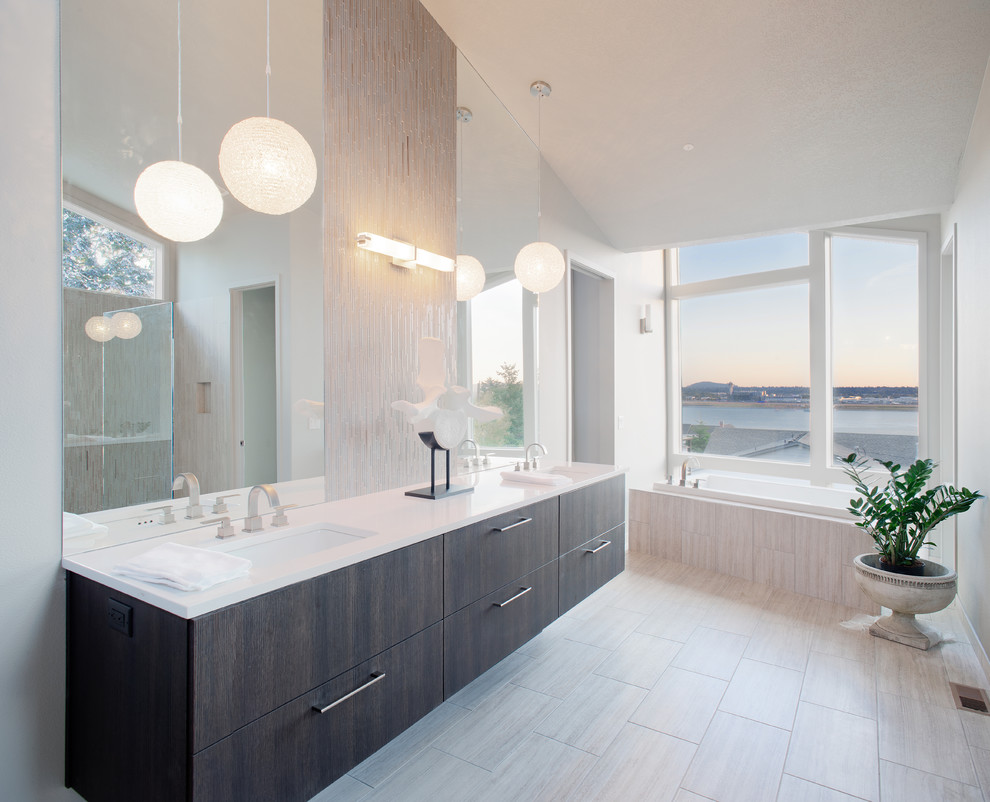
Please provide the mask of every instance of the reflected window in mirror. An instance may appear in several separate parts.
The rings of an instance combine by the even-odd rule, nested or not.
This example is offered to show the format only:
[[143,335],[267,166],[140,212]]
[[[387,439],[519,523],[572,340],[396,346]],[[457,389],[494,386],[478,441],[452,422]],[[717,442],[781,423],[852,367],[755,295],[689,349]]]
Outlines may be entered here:
[[467,381],[479,405],[497,407],[505,412],[501,419],[483,424],[472,422],[471,436],[484,451],[511,454],[524,448],[525,444],[535,438],[535,381],[534,339],[532,333],[532,298],[516,280],[508,280],[490,287],[461,306],[467,318],[467,325],[461,327],[463,341],[460,346],[470,357]]
[[163,243],[82,207],[66,202],[63,206],[62,229],[63,240],[62,259],[63,287],[128,296],[161,299],[163,295]]

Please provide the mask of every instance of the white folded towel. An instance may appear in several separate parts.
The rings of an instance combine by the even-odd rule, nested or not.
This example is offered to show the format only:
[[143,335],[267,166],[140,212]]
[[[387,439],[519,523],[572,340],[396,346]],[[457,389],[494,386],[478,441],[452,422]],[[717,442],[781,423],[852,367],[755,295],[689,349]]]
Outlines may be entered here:
[[522,471],[509,470],[501,472],[502,478],[509,481],[556,486],[571,484],[573,480],[569,477],[559,474],[553,474],[534,471]]
[[114,567],[113,572],[126,577],[169,586],[185,591],[199,591],[228,580],[246,576],[252,564],[250,560],[219,552],[171,543],[166,543]]
[[76,537],[87,536],[99,537],[107,534],[109,530],[106,526],[98,524],[81,516],[63,511],[63,538],[68,539]]

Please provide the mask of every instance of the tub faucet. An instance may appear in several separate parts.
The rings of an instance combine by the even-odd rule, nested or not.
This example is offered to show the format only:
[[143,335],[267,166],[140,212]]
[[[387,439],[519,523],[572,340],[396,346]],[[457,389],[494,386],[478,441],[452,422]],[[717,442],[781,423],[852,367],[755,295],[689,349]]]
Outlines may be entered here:
[[542,456],[546,456],[547,452],[546,448],[540,442],[535,442],[527,446],[525,453],[526,469],[538,470],[538,458],[534,456],[530,461],[530,449],[538,448],[542,451]]
[[680,474],[680,486],[687,486],[687,478],[690,474],[692,468],[700,469],[701,465],[699,460],[695,457],[689,457],[682,462]]
[[202,518],[204,514],[202,506],[200,502],[200,486],[197,478],[192,472],[183,472],[176,476],[172,486],[173,491],[181,489],[185,485],[188,491],[189,504],[186,510],[185,518],[190,519],[195,519]]
[[470,438],[466,438],[466,439],[462,441],[458,447],[458,450],[463,446],[469,442],[474,448],[475,455],[474,458],[474,465],[480,465],[481,461],[480,453],[480,449],[476,441]]
[[270,484],[260,484],[252,487],[248,495],[248,516],[245,521],[243,531],[249,533],[263,531],[262,519],[259,513],[259,499],[262,492],[267,496],[270,505],[273,509],[281,506],[277,490]]

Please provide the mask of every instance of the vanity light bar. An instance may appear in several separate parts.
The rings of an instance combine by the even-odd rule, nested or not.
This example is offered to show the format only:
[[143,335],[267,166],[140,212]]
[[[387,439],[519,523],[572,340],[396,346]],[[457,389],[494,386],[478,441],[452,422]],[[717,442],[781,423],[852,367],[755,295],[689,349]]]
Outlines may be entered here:
[[453,272],[456,264],[453,259],[418,248],[413,244],[391,239],[367,232],[357,234],[356,242],[359,247],[390,257],[396,266],[412,269],[417,265],[426,267],[443,272]]
[[416,249],[413,244],[391,239],[370,233],[363,232],[358,234],[356,241],[359,247],[390,257],[395,265],[412,269],[416,263]]
[[455,260],[417,247],[416,252],[415,260],[417,264],[442,272],[453,272],[455,267]]

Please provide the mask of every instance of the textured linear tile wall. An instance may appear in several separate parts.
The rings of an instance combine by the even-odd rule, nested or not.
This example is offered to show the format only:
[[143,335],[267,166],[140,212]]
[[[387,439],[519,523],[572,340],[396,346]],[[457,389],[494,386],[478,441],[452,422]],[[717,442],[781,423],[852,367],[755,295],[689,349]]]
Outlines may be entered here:
[[419,400],[417,345],[422,336],[440,337],[447,345],[447,372],[454,379],[456,318],[455,276],[421,268],[412,271],[392,267],[385,257],[356,248],[355,235],[365,230],[413,243],[430,251],[453,256],[456,248],[455,149],[456,62],[454,45],[417,0],[327,0],[325,137],[326,371],[326,460],[328,497],[334,500],[429,479],[429,454],[404,419],[389,406],[396,399]]
[[854,581],[853,557],[874,550],[871,539],[851,523],[809,515],[779,511],[667,493],[629,490],[630,550],[730,575],[875,613],[879,609],[862,592]]

